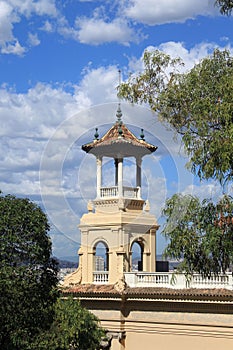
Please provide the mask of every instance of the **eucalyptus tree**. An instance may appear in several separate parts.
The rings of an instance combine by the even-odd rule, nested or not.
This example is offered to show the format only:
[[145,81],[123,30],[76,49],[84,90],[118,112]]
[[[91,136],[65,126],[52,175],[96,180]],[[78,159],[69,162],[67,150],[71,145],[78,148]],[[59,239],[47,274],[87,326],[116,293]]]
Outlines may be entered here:
[[225,195],[216,203],[210,200],[206,200],[200,201],[197,197],[190,195],[175,194],[171,198],[167,200],[163,212],[166,222],[162,233],[168,240],[168,244],[165,250],[164,254],[169,257],[180,260],[179,271],[183,271],[188,275],[197,272],[205,276],[212,274],[224,273],[233,264],[233,199],[229,196]]
[[157,50],[153,51],[146,51],[143,58],[144,68],[142,72],[130,76],[127,82],[121,84],[119,88],[119,96],[133,103],[147,103],[153,111],[157,113],[161,121],[172,128],[175,132],[181,135],[184,146],[190,160],[187,165],[191,171],[203,179],[214,178],[222,183],[233,178],[233,150],[232,146],[233,140],[233,59],[229,51],[216,49],[211,55],[205,58],[188,71],[182,71],[183,64],[180,58],[173,59],[168,55]]
[[233,7],[233,1],[231,0],[216,0],[215,3],[216,6],[219,7],[221,14],[226,15],[231,15]]

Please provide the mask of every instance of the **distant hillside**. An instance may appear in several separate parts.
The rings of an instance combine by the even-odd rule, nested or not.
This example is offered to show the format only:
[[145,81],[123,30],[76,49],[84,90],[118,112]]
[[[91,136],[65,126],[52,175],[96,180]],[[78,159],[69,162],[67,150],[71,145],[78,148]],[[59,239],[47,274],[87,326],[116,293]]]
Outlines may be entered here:
[[78,257],[76,256],[74,260],[74,257],[54,258],[58,261],[59,267],[60,268],[76,268],[78,265]]

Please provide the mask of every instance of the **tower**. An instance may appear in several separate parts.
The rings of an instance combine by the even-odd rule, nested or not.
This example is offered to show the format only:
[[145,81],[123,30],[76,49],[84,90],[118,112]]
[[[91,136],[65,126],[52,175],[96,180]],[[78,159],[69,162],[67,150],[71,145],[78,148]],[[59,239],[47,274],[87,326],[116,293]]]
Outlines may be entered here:
[[[141,166],[143,157],[156,151],[157,147],[145,142],[143,129],[141,129],[140,139],[133,134],[122,121],[122,116],[121,107],[119,103],[116,115],[117,120],[104,136],[100,138],[97,129],[93,141],[82,146],[82,150],[96,158],[96,198],[88,203],[88,212],[83,215],[80,220],[79,228],[81,232],[81,246],[79,250],[79,267],[77,271],[66,279],[65,284],[74,283],[80,283],[84,284],[93,283],[103,283],[114,284],[123,278],[124,272],[128,272],[132,271],[132,247],[135,242],[139,245],[141,258],[138,264],[138,270],[148,272],[155,272],[156,260],[156,232],[158,228],[157,222],[154,216],[150,214],[149,203],[141,198],[142,176]],[[124,181],[124,161],[128,158],[134,158],[135,170],[134,178],[135,186],[125,186]],[[103,187],[103,162],[104,158],[110,159],[113,165],[115,175],[111,186]],[[100,257],[97,254],[99,244],[103,247],[104,253]]]

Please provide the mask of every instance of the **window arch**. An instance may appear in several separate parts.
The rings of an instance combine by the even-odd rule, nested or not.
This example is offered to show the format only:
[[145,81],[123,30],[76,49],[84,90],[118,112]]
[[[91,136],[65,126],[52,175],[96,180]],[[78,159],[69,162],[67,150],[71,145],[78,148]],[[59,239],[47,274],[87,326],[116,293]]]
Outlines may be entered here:
[[131,246],[131,271],[143,271],[143,258],[144,246],[142,240],[140,240],[138,239],[133,242]]
[[108,247],[106,243],[102,241],[98,241],[94,246],[94,271],[109,271],[109,251]]

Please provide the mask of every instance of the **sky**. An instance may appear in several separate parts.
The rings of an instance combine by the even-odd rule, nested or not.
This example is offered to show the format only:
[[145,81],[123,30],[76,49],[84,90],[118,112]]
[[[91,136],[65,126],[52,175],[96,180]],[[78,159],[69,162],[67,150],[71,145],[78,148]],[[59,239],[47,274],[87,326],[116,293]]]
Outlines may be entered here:
[[[39,204],[48,216],[51,226],[51,235],[54,255],[60,258],[75,256],[80,243],[80,234],[77,226],[83,213],[87,211],[87,201],[95,198],[96,192],[95,184],[96,166],[94,157],[81,151],[81,145],[93,139],[96,126],[101,137],[116,120],[116,112],[118,103],[117,90],[120,69],[122,80],[127,80],[128,74],[140,72],[143,68],[142,57],[145,50],[158,49],[169,54],[173,57],[181,56],[185,64],[185,70],[189,70],[203,58],[210,54],[216,47],[233,51],[232,17],[222,16],[212,0],[95,0],[0,0],[0,169],[0,188],[3,193],[29,198]],[[163,225],[161,211],[166,199],[176,192],[191,193],[203,198],[208,196],[212,198],[221,195],[221,187],[212,181],[201,183],[186,170],[185,165],[187,161],[179,139],[169,130],[158,121],[156,114],[152,114],[146,106],[132,106],[122,101],[121,107],[125,124],[138,136],[142,127],[147,141],[158,146],[158,150],[143,160],[143,198],[149,200],[152,213],[157,217],[159,224]],[[124,167],[124,179],[130,185],[134,183],[132,165],[129,160]],[[104,167],[104,185],[111,185],[112,171],[111,163],[106,161]],[[157,242],[157,253],[161,253],[166,243],[158,233]]]

